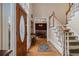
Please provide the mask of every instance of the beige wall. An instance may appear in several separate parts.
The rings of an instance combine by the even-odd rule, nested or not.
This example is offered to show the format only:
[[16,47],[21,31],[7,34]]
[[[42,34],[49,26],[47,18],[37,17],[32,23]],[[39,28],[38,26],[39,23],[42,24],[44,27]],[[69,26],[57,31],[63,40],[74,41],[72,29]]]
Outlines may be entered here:
[[66,18],[65,19],[65,14],[68,8],[68,4],[64,3],[34,3],[33,5],[32,3],[33,14],[34,16],[39,17],[49,17],[49,15],[51,15],[54,10],[56,15],[62,23],[65,24]]

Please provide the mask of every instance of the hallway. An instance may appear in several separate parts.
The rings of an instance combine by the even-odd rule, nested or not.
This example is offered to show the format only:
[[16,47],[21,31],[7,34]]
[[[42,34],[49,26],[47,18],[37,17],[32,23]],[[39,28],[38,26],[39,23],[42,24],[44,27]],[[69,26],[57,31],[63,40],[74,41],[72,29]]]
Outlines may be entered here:
[[[31,46],[30,50],[29,48],[28,56],[60,56],[61,55],[54,46],[51,46],[51,45],[46,39],[42,38],[38,38],[35,44],[36,45]],[[43,52],[38,51],[39,47],[41,44],[44,44],[48,46],[49,48],[48,49],[50,50],[45,52],[41,51]],[[51,49],[51,47],[52,47],[52,48]]]
[[[3,3],[1,4],[0,5],[0,14],[1,12],[0,17],[0,50],[8,50],[6,51],[11,50],[12,52],[8,55],[15,56],[27,56],[25,55],[32,56],[73,56],[77,55],[79,56],[79,27],[78,29],[79,21],[78,17],[79,13],[79,4],[77,3],[62,3],[64,4],[60,3],[29,3]],[[75,12],[75,16],[74,14]],[[74,7],[75,6],[77,7]]]

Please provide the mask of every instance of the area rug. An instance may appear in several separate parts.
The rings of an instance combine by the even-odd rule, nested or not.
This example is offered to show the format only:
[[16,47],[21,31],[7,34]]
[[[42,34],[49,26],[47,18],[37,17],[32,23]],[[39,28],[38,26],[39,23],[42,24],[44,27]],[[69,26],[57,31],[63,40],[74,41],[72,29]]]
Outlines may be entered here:
[[38,52],[50,52],[51,50],[47,44],[40,44],[38,48]]

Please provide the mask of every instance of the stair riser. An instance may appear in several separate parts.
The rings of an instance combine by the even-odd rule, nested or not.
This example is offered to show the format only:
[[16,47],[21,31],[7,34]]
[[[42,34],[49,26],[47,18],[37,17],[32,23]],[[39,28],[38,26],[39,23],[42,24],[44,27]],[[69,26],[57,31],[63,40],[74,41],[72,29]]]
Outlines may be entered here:
[[69,37],[70,40],[76,40],[76,37]]
[[[74,35],[74,33],[69,33],[70,36]],[[64,34],[67,35],[67,34],[68,33]]]
[[74,33],[69,33],[69,35],[74,35]]
[[79,54],[76,53],[72,54],[74,53],[70,53],[70,56],[79,56]]
[[79,45],[79,42],[69,42],[69,44],[70,46]]
[[71,48],[70,53],[79,53],[79,49],[72,49]]

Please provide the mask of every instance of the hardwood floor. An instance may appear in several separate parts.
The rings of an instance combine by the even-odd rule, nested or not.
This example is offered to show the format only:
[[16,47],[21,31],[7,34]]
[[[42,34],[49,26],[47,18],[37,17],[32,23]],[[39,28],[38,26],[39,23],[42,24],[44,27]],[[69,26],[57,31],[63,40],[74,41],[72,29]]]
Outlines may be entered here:
[[[46,39],[42,38],[38,38],[34,46],[30,46],[32,47],[28,50],[28,56],[60,56],[61,54],[57,51],[55,47],[50,45],[47,41]],[[51,51],[47,52],[38,52],[38,48],[40,44],[47,44],[49,47]],[[51,47],[52,47],[52,48],[51,49]]]

